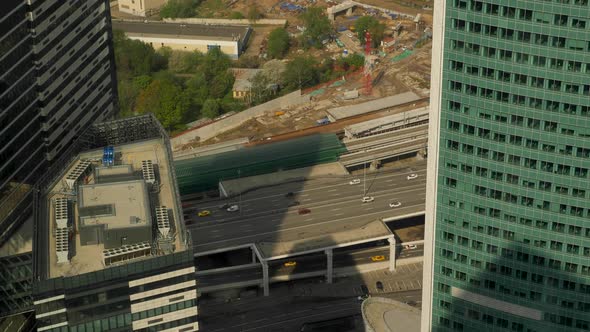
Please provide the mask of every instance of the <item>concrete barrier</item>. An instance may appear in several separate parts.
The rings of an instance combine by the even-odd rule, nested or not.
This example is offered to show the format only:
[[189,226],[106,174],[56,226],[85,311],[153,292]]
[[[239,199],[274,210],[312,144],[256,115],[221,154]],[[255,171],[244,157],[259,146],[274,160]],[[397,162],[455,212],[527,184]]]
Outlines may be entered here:
[[180,150],[182,145],[195,141],[197,139],[202,142],[214,137],[219,134],[237,127],[249,120],[262,115],[266,112],[276,109],[282,109],[301,104],[310,101],[310,95],[301,95],[301,89],[291,93],[262,104],[209,124],[192,130],[186,131],[171,139],[171,143],[173,151]]
[[213,25],[271,25],[286,26],[288,20],[284,19],[260,19],[253,21],[246,19],[221,19],[199,18],[175,18],[177,19],[164,18],[163,20],[164,22],[177,23],[198,24]]

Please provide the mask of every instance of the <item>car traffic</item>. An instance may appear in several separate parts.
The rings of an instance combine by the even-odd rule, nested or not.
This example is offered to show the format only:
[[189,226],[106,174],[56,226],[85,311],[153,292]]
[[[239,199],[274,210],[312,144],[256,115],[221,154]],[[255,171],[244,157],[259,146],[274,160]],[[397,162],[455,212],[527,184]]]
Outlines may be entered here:
[[374,197],[372,196],[364,196],[362,199],[362,203],[367,203],[372,202],[374,201]]

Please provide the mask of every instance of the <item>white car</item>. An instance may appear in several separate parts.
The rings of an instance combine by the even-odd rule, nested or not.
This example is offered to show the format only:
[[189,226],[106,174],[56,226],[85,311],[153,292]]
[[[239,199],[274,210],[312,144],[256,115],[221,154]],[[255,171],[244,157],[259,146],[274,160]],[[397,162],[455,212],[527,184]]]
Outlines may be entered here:
[[407,176],[407,180],[410,180],[415,179],[419,176],[415,173],[413,173]]
[[372,202],[374,201],[374,197],[370,196],[366,196],[362,198],[362,201],[363,203]]
[[348,33],[347,35],[349,38],[353,38],[354,35],[352,33]]
[[412,244],[408,245],[405,245],[404,248],[407,249],[416,249],[417,247],[416,245]]
[[239,206],[236,204],[229,206],[227,209],[228,212],[234,212],[239,210]]
[[360,184],[361,180],[360,182],[360,179],[354,179],[350,181],[349,184],[351,185]]
[[401,202],[397,201],[389,203],[389,207],[392,208],[400,207],[402,204]]

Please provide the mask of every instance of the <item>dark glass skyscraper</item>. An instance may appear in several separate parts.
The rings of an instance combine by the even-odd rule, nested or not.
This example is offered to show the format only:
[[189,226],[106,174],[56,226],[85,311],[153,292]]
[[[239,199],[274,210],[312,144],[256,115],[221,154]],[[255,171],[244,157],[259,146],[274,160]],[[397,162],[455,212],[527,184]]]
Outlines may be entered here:
[[35,57],[33,49],[33,37],[30,33],[31,22],[27,19],[27,7],[25,1],[8,0],[0,2],[0,244],[6,240],[25,216],[21,211],[30,211],[32,199],[31,192],[32,186],[46,165],[43,142],[42,119],[38,103],[38,94],[36,88],[36,80],[37,74],[34,63]]
[[71,141],[92,123],[111,117],[114,113],[116,105],[116,85],[110,23],[109,1],[105,0],[66,1],[54,0],[3,0],[0,7],[0,245],[6,240],[23,219],[31,214],[31,189],[39,175],[66,149]]
[[588,0],[509,1],[435,0],[435,12],[431,101],[429,176],[427,188],[427,213],[423,331],[573,331],[590,330],[590,10]]

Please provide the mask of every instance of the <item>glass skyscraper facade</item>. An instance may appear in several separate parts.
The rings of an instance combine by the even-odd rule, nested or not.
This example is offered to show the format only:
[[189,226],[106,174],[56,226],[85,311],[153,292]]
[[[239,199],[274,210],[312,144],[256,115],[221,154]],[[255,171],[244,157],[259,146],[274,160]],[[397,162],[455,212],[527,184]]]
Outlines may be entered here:
[[588,0],[512,1],[439,0],[435,4],[429,159],[429,176],[427,188],[425,279],[422,330],[427,331],[573,331],[590,330],[590,10]]
[[50,164],[62,154],[76,137],[93,123],[106,120],[114,115],[116,106],[116,82],[109,2],[105,0],[69,1],[53,0],[3,0],[0,4],[0,246],[4,243],[31,213],[32,194],[31,189]]

